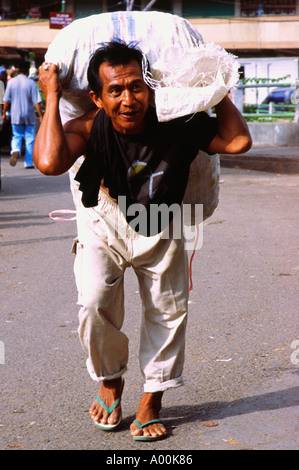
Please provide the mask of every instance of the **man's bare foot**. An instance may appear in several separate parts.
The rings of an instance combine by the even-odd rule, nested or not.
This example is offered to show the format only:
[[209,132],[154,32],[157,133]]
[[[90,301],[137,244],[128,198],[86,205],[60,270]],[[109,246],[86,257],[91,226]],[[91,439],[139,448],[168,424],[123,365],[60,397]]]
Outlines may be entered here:
[[119,402],[113,409],[109,410],[115,404],[116,400],[121,398],[122,391],[123,387],[123,381],[122,377],[114,380],[108,381],[103,381],[98,393],[99,401],[98,397],[93,403],[89,411],[91,417],[95,424],[101,426],[103,425],[102,430],[107,426],[109,427],[106,429],[110,431],[109,426],[115,426],[120,422],[121,418],[121,406]]
[[160,438],[166,436],[167,432],[165,427],[161,421],[159,421],[159,413],[161,409],[163,392],[157,392],[155,393],[147,393],[142,397],[140,401],[139,408],[136,414],[136,420],[138,420],[141,425],[153,420],[158,420],[158,422],[153,423],[141,428],[136,422],[133,422],[130,427],[130,430],[133,437],[156,438]]

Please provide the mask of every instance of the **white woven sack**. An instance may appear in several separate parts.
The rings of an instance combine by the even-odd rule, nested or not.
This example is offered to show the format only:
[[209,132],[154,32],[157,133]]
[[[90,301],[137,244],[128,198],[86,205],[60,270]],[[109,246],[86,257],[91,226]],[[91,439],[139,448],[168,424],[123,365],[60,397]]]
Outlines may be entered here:
[[219,103],[236,84],[239,78],[237,58],[219,46],[212,44],[201,44],[196,47],[187,48],[183,49],[177,46],[164,49],[159,60],[151,65],[151,71],[153,79],[148,81],[155,90],[155,104],[159,121],[165,121],[208,109]]
[[188,21],[178,16],[161,12],[121,11],[110,13],[103,13],[76,20],[60,31],[50,45],[45,56],[45,61],[54,63],[59,66],[59,77],[63,87],[60,105],[61,115],[63,122],[83,114],[94,106],[88,95],[89,89],[87,78],[87,69],[91,55],[102,43],[118,38],[128,43],[135,42],[145,55],[151,65],[157,61],[165,49],[175,46],[183,50],[203,44],[202,36],[191,25]]
[[[196,225],[210,217],[211,217],[217,207],[219,199],[219,188],[220,166],[220,158],[218,154],[210,155],[202,151],[199,151],[197,156],[193,161],[190,168],[188,183],[183,200],[183,204],[188,205],[190,210],[188,217],[184,220],[185,225]],[[195,205],[198,204],[203,204],[202,221],[201,218],[201,211],[197,212]]]

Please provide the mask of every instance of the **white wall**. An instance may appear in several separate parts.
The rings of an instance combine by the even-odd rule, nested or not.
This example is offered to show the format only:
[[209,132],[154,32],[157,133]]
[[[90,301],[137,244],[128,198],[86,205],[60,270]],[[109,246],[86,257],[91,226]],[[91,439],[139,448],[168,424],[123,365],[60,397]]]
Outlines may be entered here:
[[[239,58],[239,63],[245,67],[245,78],[266,78],[275,79],[285,77],[287,74],[291,76],[285,80],[273,85],[277,88],[280,83],[290,83],[294,84],[299,75],[298,74],[298,58],[247,58],[245,59]],[[260,104],[273,88],[253,88],[245,89],[245,98],[244,102],[249,104]]]

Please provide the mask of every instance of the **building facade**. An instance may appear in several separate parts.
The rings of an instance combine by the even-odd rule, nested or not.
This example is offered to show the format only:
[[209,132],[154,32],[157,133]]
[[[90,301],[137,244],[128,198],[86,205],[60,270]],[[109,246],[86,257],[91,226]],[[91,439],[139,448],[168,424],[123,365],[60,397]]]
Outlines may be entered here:
[[0,17],[7,20],[20,19],[20,18],[47,19],[51,11],[59,11],[63,9],[74,12],[76,18],[84,17],[93,14],[110,11],[127,10],[125,9],[143,10],[148,7],[162,11],[180,15],[187,18],[192,17],[199,17],[203,18],[216,17],[231,17],[254,18],[264,16],[290,16],[299,15],[299,4],[298,0],[234,0],[149,0],[77,0],[0,0]]
[[68,12],[76,19],[105,12],[123,10],[144,10],[149,9],[172,13],[186,18],[201,34],[205,42],[212,42],[218,44],[242,59],[253,58],[270,58],[299,57],[299,0],[251,0],[247,1],[241,0],[115,0],[0,0],[0,59],[1,63],[8,66],[13,65],[22,58],[26,58],[31,51],[36,55],[37,66],[42,61],[48,46],[59,30],[50,28],[49,19],[50,12]]

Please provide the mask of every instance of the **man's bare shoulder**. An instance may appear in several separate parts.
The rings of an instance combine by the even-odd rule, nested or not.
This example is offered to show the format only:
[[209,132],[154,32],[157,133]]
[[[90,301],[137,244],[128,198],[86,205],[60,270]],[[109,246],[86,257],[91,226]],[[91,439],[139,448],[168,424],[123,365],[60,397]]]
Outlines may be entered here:
[[63,127],[65,133],[71,133],[79,135],[83,137],[87,140],[88,140],[90,134],[94,119],[99,110],[100,109],[96,108],[89,111],[83,115],[79,117],[66,122]]

